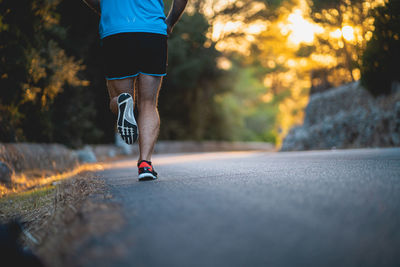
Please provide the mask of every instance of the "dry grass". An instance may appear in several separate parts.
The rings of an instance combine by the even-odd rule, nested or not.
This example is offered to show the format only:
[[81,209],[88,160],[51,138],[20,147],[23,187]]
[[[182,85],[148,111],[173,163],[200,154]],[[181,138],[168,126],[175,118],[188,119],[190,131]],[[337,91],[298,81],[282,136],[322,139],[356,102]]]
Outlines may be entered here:
[[53,171],[48,171],[36,169],[26,171],[20,174],[12,176],[12,183],[10,187],[0,184],[0,198],[27,191],[31,189],[40,188],[44,186],[48,186],[53,183],[61,180],[70,178],[76,176],[83,172],[96,171],[104,169],[102,164],[84,164],[79,166],[78,166],[69,171],[65,171],[60,173],[56,173]]
[[22,237],[23,243],[29,247],[49,266],[68,266],[75,265],[80,259],[76,249],[87,240],[94,236],[100,236],[109,231],[116,230],[124,223],[117,204],[111,201],[112,196],[107,193],[107,189],[103,181],[94,177],[93,173],[84,173],[73,178],[60,181],[54,186],[48,186],[0,199],[0,220],[4,222],[17,217],[23,223],[25,230]]

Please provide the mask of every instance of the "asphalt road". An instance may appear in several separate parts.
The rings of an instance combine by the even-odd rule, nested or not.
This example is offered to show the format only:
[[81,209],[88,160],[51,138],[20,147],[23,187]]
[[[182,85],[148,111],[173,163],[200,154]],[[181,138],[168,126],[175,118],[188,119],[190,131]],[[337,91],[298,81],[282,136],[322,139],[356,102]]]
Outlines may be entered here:
[[296,266],[400,266],[400,148],[392,149],[348,150],[274,153],[246,152],[160,155],[153,158],[154,165],[159,174],[159,181],[137,182],[136,160],[121,161],[99,174],[106,181],[115,200],[121,204],[126,221],[125,228],[97,240],[93,240],[91,244],[104,252],[87,266]]

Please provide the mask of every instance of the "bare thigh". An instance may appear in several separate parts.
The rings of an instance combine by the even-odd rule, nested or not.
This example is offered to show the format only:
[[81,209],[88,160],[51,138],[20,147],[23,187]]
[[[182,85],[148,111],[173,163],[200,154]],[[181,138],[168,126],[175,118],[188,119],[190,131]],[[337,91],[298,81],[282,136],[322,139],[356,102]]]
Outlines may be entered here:
[[149,104],[152,105],[157,105],[158,97],[159,92],[162,80],[163,77],[140,74],[139,76],[138,85],[138,105],[140,110],[141,105]]

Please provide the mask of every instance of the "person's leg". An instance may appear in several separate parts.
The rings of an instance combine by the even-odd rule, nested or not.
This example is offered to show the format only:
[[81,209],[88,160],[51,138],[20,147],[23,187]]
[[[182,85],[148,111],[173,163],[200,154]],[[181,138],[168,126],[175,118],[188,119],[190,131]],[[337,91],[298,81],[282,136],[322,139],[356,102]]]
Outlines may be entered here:
[[158,95],[163,77],[146,75],[140,74],[138,81],[138,107],[139,115],[138,113],[139,139],[139,145],[140,151],[139,162],[143,160],[150,161],[154,146],[158,136],[160,124],[160,120],[157,107]]
[[117,130],[121,137],[126,143],[130,145],[136,142],[138,135],[138,127],[134,115],[134,89],[136,77],[130,77],[132,78],[109,80],[107,83],[110,96],[110,109],[114,114],[118,115],[117,122]]
[[109,106],[111,111],[115,114],[117,115],[118,113],[118,105],[117,100],[119,95],[123,93],[129,93],[134,99],[134,90],[135,82],[137,77],[129,77],[131,78],[119,79],[111,80],[107,80],[107,86],[110,98],[110,102]]

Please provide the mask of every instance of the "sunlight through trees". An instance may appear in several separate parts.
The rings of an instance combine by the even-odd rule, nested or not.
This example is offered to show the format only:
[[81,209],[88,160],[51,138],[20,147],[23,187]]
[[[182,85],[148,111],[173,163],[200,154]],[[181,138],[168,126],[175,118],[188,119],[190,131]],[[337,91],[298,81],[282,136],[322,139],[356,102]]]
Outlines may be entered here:
[[[389,3],[394,13],[397,1],[381,0],[209,0],[191,0],[186,13],[169,40],[169,69],[160,94],[160,113],[163,122],[160,135],[161,139],[227,140],[266,141],[280,144],[290,128],[303,122],[304,110],[310,95],[346,83],[358,80],[364,75],[363,82],[376,95],[390,91],[399,74],[392,70],[399,47],[398,17],[382,9]],[[114,119],[107,109],[107,98],[99,54],[98,17],[80,1],[54,0],[0,0],[0,113],[0,141],[60,142],[72,146],[79,146],[88,142],[112,142]],[[382,82],[374,73],[379,73],[387,82]],[[167,0],[166,11],[171,2]]]
[[267,1],[253,1],[249,3],[240,0],[234,1],[228,1],[208,0],[205,4],[196,6],[213,22],[212,30],[209,34],[209,38],[217,42],[216,48],[229,57],[233,55],[240,58],[241,69],[258,67],[256,76],[264,83],[264,93],[260,96],[264,103],[268,103],[279,108],[275,118],[267,123],[274,125],[278,145],[293,125],[302,124],[303,116],[303,111],[308,101],[309,94],[326,90],[332,87],[360,79],[361,58],[367,42],[371,39],[374,28],[374,18],[370,15],[371,10],[384,4],[383,0],[364,1],[360,0],[347,0],[331,1],[327,0]]

